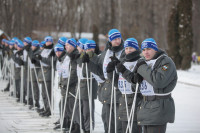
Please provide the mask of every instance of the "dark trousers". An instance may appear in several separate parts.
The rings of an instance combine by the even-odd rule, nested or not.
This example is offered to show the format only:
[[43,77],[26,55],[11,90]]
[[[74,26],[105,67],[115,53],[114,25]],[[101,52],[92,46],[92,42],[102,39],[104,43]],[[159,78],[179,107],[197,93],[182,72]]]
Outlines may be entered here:
[[[142,127],[138,125],[136,121],[134,121],[132,127],[132,132],[131,133],[138,133],[142,133]],[[122,133],[126,133],[126,129],[128,124],[128,121],[123,121],[121,122],[122,126]],[[127,133],[130,133],[130,130],[129,132],[129,129]],[[130,124],[130,126],[131,126],[131,125]]]
[[[44,104],[46,111],[50,111],[49,101],[48,100],[48,96],[49,94],[50,105],[51,103],[51,83],[49,80],[47,83],[46,81],[47,89],[47,93],[46,91],[44,82],[41,82],[42,86],[42,96]],[[48,95],[47,94],[48,91]]]
[[20,98],[20,90],[21,80],[20,79],[16,79],[15,81],[16,93],[16,97],[19,98]]
[[[108,133],[109,127],[110,110],[110,106],[111,108],[110,104],[103,104],[102,111],[102,121],[103,119],[105,133]],[[110,133],[121,133],[122,132],[121,121],[120,121],[116,118],[117,127],[117,131],[115,132],[115,125],[114,110],[114,106],[112,106],[111,116]],[[117,112],[116,116],[118,116],[118,110],[119,104],[116,104],[116,114]]]
[[[80,100],[81,104],[81,117],[82,123],[81,121],[82,127],[82,129],[85,131],[90,131],[90,113],[89,100],[87,99],[83,99],[85,100]],[[77,116],[76,117],[76,121],[78,121],[79,126],[80,124],[80,119],[79,104],[79,99],[76,100],[78,100],[76,106],[76,112]],[[94,122],[95,124],[94,115],[95,106],[94,103],[94,99],[92,99],[92,110],[91,108],[92,114],[92,127],[94,130]]]
[[[69,94],[68,96],[65,109],[65,114],[63,123],[63,127],[69,127],[69,126],[71,123],[72,116],[75,100],[75,98],[73,97],[69,97]],[[61,117],[61,111],[63,114],[64,108],[65,96],[63,96],[63,105],[61,109],[61,100],[59,104],[60,115]],[[76,118],[76,115],[79,115],[75,113],[74,116],[74,122]]]
[[[33,83],[30,82],[29,85],[29,99],[30,97],[33,101],[33,97],[34,95],[34,99],[36,104],[39,103],[39,89],[38,85],[36,81],[31,82]],[[32,93],[32,89],[31,84],[33,84],[33,95]]]
[[144,133],[165,133],[166,132],[166,128],[167,124],[163,124],[165,125],[146,125],[143,127],[144,131]]

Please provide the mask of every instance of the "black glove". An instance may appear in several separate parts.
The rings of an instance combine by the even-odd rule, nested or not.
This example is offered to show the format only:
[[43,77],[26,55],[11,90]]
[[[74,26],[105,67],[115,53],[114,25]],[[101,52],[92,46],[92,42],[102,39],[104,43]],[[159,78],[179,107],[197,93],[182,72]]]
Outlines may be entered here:
[[110,57],[112,62],[114,62],[115,66],[121,62],[119,60],[115,55]]
[[36,54],[35,57],[36,59],[41,60],[42,58],[43,57],[39,54]]
[[31,63],[35,64],[36,62],[36,60],[35,59],[31,59]]
[[30,49],[31,45],[29,44],[23,48],[27,51],[31,50]]
[[121,63],[118,63],[116,67],[118,72],[124,73],[126,71],[126,67]]
[[145,61],[144,59],[139,59],[133,71],[135,73],[137,73],[138,68],[142,65],[147,63]]
[[24,62],[22,60],[17,63],[21,66],[25,65],[24,64]]
[[54,50],[52,50],[49,55],[50,57],[55,56],[55,54]]
[[109,73],[114,71],[115,69],[115,63],[111,61],[112,62],[108,63],[108,65],[106,69],[106,72]]
[[139,83],[139,84],[143,81],[143,77],[139,74],[138,73],[134,73],[134,74],[131,80],[134,84]]
[[89,56],[87,53],[85,53],[82,58],[82,62],[84,63],[88,63],[90,61]]
[[71,62],[72,60],[76,59],[76,54],[71,54],[70,57]]

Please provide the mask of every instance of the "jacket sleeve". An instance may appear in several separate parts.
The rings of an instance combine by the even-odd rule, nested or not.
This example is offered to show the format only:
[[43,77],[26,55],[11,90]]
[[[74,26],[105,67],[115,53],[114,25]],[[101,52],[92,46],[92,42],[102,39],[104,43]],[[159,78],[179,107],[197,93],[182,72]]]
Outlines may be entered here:
[[170,82],[172,82],[177,74],[175,65],[171,59],[172,58],[166,57],[162,59],[160,63],[158,64],[155,63],[156,66],[157,64],[157,67],[154,67],[153,71],[147,64],[144,64],[139,67],[137,72],[155,88],[163,88],[167,86]]
[[90,60],[90,62],[88,64],[88,69],[93,73],[97,75],[102,79],[104,79],[103,68],[103,63],[105,55],[105,52],[101,54],[102,55],[92,57]]
[[24,62],[20,57],[16,57],[16,55],[14,53],[12,56],[13,61],[18,64],[20,65],[24,63]]
[[72,61],[71,62],[71,70],[70,77],[69,86],[72,86],[76,84],[78,80],[77,73],[77,64],[75,60],[74,60]]

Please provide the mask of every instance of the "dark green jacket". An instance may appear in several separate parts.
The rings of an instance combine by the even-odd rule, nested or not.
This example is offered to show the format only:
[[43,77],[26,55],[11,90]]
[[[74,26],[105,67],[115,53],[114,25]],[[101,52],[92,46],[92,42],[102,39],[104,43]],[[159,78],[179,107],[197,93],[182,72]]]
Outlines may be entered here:
[[[104,104],[110,104],[111,102],[111,95],[112,85],[112,81],[108,80],[110,79],[105,79],[103,72],[103,66],[104,60],[107,50],[103,52],[98,56],[92,57],[97,59],[93,59],[88,63],[88,67],[91,71],[92,72],[97,75],[102,79],[106,81],[101,85],[101,88],[98,89],[98,97],[100,101]],[[121,57],[119,58],[121,58],[125,55],[123,50],[124,46],[123,48],[123,43],[117,48],[119,49],[114,49],[110,48],[111,51],[115,51],[116,54],[120,52],[121,51],[122,51],[121,53]],[[115,102],[119,103],[119,99],[121,95],[122,94],[118,91],[120,90],[116,90],[116,99],[117,101]],[[93,60],[95,61],[92,61]],[[113,101],[114,103],[114,100]]]
[[[171,58],[167,56],[162,50],[158,50],[156,54],[153,59],[158,59],[156,58],[161,57],[155,62],[153,69],[151,69],[151,67],[146,64],[144,64],[139,67],[137,72],[149,82],[153,87],[155,93],[157,93],[162,94],[171,92],[175,87],[177,82],[177,74],[175,65]],[[149,101],[142,100],[141,105],[138,110],[137,117],[139,126],[140,125],[160,125],[168,123],[173,123],[175,118],[175,108],[174,101],[172,97],[167,97],[169,98],[161,99],[157,99]],[[162,55],[166,55],[165,56],[159,57]]]

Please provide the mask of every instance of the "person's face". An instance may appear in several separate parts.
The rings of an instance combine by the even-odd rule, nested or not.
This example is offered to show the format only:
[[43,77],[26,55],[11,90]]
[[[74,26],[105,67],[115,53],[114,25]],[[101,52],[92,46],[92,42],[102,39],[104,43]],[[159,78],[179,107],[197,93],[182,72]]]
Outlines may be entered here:
[[6,48],[8,45],[6,42],[5,44]]
[[127,47],[126,46],[125,51],[126,56],[128,54],[136,51],[136,49],[132,47]]
[[32,46],[31,45],[31,49],[34,50],[38,47]]
[[17,49],[17,44],[14,44],[15,49]]
[[26,46],[29,44],[27,42],[23,42],[25,47]]
[[40,47],[40,50],[43,50],[44,48],[45,47]]
[[68,43],[66,43],[65,47],[67,52],[70,53],[75,49],[73,46]]
[[105,45],[101,45],[100,47],[99,45],[99,50],[102,51],[106,50],[105,49]]
[[81,53],[84,51],[84,50],[78,46],[77,48],[80,54]]
[[46,41],[46,46],[49,46],[53,43],[49,41],[47,43]]
[[2,40],[1,43],[3,46],[5,44]]
[[144,56],[146,60],[151,60],[153,58],[156,53],[156,51],[154,49],[150,48],[144,48],[142,52],[142,53]]
[[91,51],[94,52],[96,50],[93,48],[89,49],[87,49],[86,52],[87,53]]
[[14,47],[11,45],[9,45],[9,48],[12,49]]
[[62,51],[57,51],[56,54],[57,57],[60,57],[62,53]]
[[112,47],[119,46],[121,43],[121,38],[117,38],[111,41]]
[[19,51],[23,49],[17,46],[17,50]]

